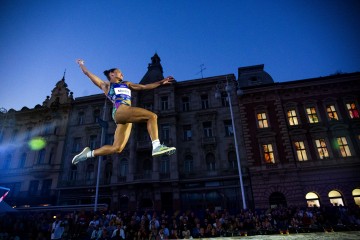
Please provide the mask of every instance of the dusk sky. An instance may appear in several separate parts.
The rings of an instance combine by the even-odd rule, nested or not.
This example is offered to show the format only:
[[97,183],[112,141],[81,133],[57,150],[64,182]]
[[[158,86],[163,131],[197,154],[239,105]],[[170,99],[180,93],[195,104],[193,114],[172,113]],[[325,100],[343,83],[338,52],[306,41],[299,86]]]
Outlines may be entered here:
[[75,62],[76,58],[82,58],[90,71],[104,79],[102,72],[107,69],[117,67],[123,71],[126,80],[138,83],[146,72],[152,56],[156,53],[160,56],[165,76],[172,75],[178,81],[191,80],[201,78],[200,65],[204,64],[203,76],[208,77],[232,73],[236,75],[238,67],[263,64],[276,83],[330,75],[339,72],[347,73],[360,71],[360,1],[356,0],[132,0],[0,0],[0,107],[18,110],[25,106],[31,108],[43,102],[66,71],[65,80],[75,97],[101,93],[80,70]]

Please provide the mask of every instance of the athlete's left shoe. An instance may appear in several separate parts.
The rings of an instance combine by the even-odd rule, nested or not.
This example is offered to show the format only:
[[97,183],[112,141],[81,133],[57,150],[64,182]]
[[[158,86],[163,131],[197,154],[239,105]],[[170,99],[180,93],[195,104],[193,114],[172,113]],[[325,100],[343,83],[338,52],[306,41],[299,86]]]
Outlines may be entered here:
[[89,147],[87,147],[83,149],[83,151],[76,155],[74,157],[72,160],[72,164],[76,165],[78,163],[82,161],[85,161],[87,158],[87,153],[91,151]]
[[155,157],[165,154],[170,155],[174,154],[176,152],[176,148],[174,147],[168,147],[164,145],[161,145],[159,146],[152,151],[152,156]]

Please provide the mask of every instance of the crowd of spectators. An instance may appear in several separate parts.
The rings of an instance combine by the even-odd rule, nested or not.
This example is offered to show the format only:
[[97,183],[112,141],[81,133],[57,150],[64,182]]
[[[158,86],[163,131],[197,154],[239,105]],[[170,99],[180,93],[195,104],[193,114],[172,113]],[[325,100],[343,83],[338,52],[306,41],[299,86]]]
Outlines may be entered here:
[[84,211],[74,212],[27,212],[3,214],[0,218],[0,240],[40,240],[57,239],[53,231],[61,232],[61,239],[98,240],[139,239],[137,240],[180,239],[213,238],[231,236],[243,236],[273,234],[291,234],[303,232],[332,231],[360,230],[360,207],[352,208],[337,206],[336,207],[306,208],[293,207],[258,210],[242,210],[236,213],[231,213],[226,210],[217,211],[208,209],[201,211],[178,211],[171,213],[165,211],[161,212],[151,211],[120,211],[88,212]]

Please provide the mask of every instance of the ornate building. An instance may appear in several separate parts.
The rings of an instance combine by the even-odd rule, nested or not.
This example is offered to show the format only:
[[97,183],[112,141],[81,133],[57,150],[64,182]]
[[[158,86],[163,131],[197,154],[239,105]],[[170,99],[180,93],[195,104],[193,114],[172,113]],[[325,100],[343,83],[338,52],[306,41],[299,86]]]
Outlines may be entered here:
[[274,83],[271,77],[263,71],[263,65],[239,68],[239,82],[242,87],[243,93],[239,100],[241,123],[244,132],[245,154],[250,174],[254,206],[261,208],[280,205],[293,205],[298,206],[305,205],[314,206],[335,204],[346,205],[360,204],[360,120],[359,115],[360,73],[346,74],[340,74],[324,77],[279,83]]
[[[0,186],[4,186],[11,189],[6,199],[9,204],[13,206],[41,205],[52,204],[56,202],[58,178],[62,170],[62,154],[65,144],[65,139],[67,132],[68,117],[70,113],[73,96],[67,87],[64,76],[56,85],[52,92],[51,96],[46,98],[42,105],[36,105],[32,110],[25,107],[18,111],[11,109],[7,112],[1,112],[0,155]],[[30,141],[41,136],[46,145],[43,149],[32,149],[29,145]]]
[[[218,208],[234,211],[244,208],[241,202],[249,207],[264,208],[277,205],[333,204],[352,204],[360,198],[359,155],[360,136],[359,117],[359,73],[334,75],[328,77],[277,83],[264,70],[262,65],[239,68],[238,80],[231,74],[177,82],[148,91],[133,92],[133,105],[149,109],[158,115],[159,134],[161,143],[178,147],[175,155],[151,158],[152,145],[145,124],[134,124],[129,142],[122,153],[88,160],[77,165],[71,165],[71,159],[86,146],[93,149],[105,144],[112,144],[115,125],[111,117],[111,107],[103,94],[80,97],[74,100],[66,85],[64,78],[58,82],[50,97],[40,106],[1,114],[1,159],[0,186],[10,187],[12,191],[6,200],[12,205],[37,205],[41,204],[64,205],[91,204],[95,202],[97,178],[99,182],[98,203],[107,203],[112,209],[125,210],[138,210],[149,209],[162,210]],[[163,79],[163,71],[159,57],[156,53],[151,59],[148,69],[140,83],[145,84]],[[46,147],[39,151],[31,151],[25,143],[33,136],[43,136],[47,141]],[[49,198],[35,198],[46,194]]]

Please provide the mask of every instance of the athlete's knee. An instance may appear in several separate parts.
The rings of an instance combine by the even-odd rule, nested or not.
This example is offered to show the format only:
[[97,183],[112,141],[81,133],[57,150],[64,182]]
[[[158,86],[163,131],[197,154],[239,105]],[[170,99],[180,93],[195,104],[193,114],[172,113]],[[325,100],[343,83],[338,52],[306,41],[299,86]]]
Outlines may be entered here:
[[149,119],[153,120],[157,120],[158,117],[157,114],[153,113],[151,113]]

